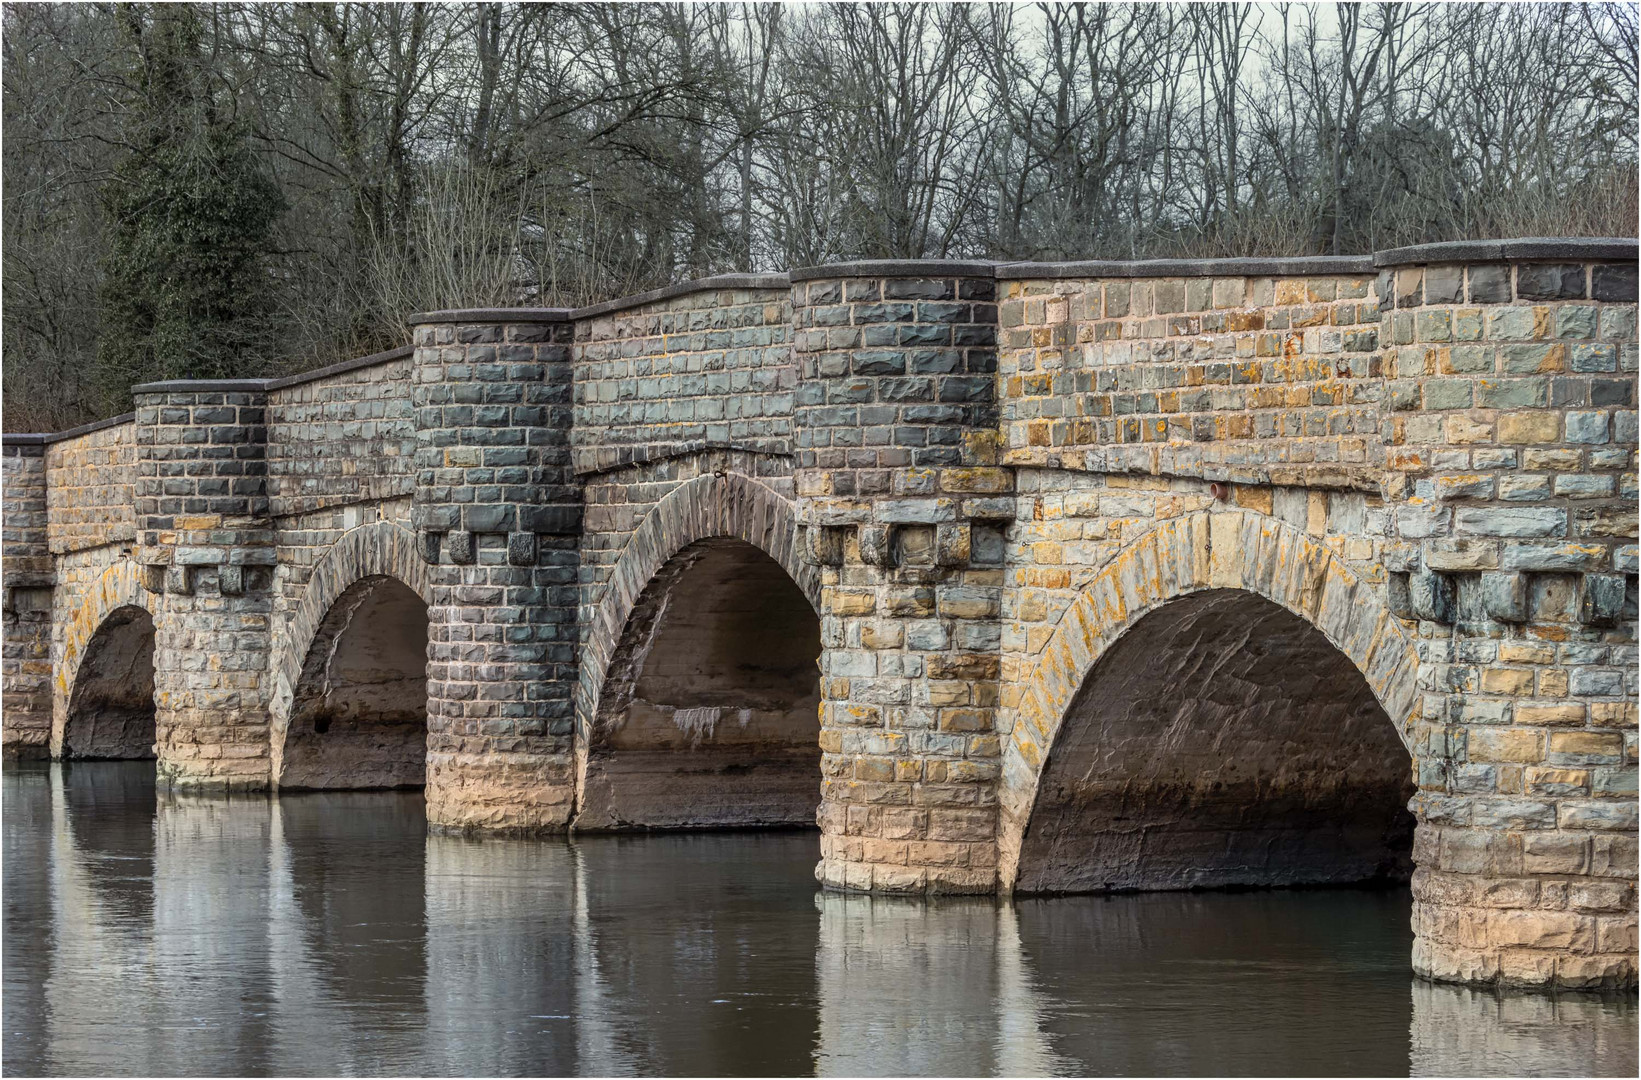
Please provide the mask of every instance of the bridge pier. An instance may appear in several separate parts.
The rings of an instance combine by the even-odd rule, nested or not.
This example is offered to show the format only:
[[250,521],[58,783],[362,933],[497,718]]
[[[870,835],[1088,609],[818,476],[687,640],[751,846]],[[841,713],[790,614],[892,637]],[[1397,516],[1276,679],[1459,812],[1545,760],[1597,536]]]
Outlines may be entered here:
[[563,828],[574,804],[573,706],[581,497],[569,468],[571,413],[570,323],[562,310],[437,312],[414,316],[415,491],[412,515],[421,557],[429,564],[427,809],[431,826],[516,831]]
[[822,567],[822,858],[816,876],[830,887],[875,891],[985,893],[996,891],[996,812],[999,613],[1004,571],[1000,524],[1012,516],[1011,477],[996,465],[996,303],[990,264],[860,264],[793,273],[794,355],[798,365],[796,486],[808,557]]
[[1441,245],[1377,256],[1386,388],[1384,496],[1394,511],[1394,538],[1384,552],[1388,596],[1417,639],[1423,702],[1416,745],[1420,792],[1412,805],[1421,822],[1414,855],[1415,971],[1445,981],[1588,987],[1633,985],[1636,978],[1636,671],[1635,266],[1586,261],[1551,242],[1521,242],[1507,260],[1492,245]]
[[5,725],[0,737],[6,756],[28,759],[48,757],[52,715],[50,642],[52,629],[52,596],[56,572],[47,541],[47,473],[44,443],[37,438],[8,440],[0,452],[0,478],[5,494],[3,529],[3,586],[0,590],[0,670],[3,674]]
[[135,463],[136,563],[156,611],[153,665],[157,766],[162,780],[175,787],[234,790],[265,790],[269,783],[269,727],[266,701],[275,554],[266,487],[266,391],[259,380],[153,382],[135,387]]

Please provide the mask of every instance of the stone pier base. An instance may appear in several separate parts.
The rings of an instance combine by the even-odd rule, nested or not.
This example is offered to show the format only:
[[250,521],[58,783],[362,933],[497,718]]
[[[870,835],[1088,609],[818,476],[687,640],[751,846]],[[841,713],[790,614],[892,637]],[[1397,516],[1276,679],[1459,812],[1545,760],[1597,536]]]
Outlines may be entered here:
[[426,806],[428,825],[445,829],[496,832],[533,832],[562,830],[568,826],[574,804],[574,759],[570,754],[429,752],[427,771]]
[[1637,982],[1636,843],[1634,836],[1553,832],[1494,832],[1426,826],[1420,830],[1415,853],[1420,865],[1413,879],[1414,972],[1435,981],[1523,988],[1610,989],[1633,987]]

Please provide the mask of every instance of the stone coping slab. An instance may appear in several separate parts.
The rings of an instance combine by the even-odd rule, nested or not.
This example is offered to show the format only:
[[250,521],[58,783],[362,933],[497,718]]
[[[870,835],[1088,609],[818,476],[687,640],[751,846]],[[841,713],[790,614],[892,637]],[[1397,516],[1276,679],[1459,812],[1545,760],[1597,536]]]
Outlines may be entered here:
[[1021,262],[998,264],[995,275],[999,280],[1043,279],[1222,277],[1285,277],[1318,275],[1371,274],[1374,270],[1373,258],[1366,256],[1306,256],[1278,258],[1157,259],[1147,260],[1095,260],[1068,262]]
[[982,260],[870,260],[834,263],[800,268],[790,271],[790,281],[795,282],[823,279],[871,277],[906,277],[929,278],[966,277],[993,278],[998,263]]
[[267,381],[265,389],[274,391],[410,357],[415,350],[411,345],[396,348],[340,362],[325,367]]
[[252,393],[265,391],[269,380],[260,379],[188,380],[179,379],[152,382],[135,385],[131,389],[131,394],[180,393]]
[[1377,252],[1371,257],[1375,267],[1391,267],[1443,263],[1514,261],[1518,260],[1603,261],[1636,261],[1641,254],[1641,242],[1634,238],[1611,237],[1597,238],[1532,237],[1506,240],[1444,242],[1404,247]]
[[525,323],[563,323],[571,321],[575,313],[569,308],[538,308],[516,307],[512,308],[481,308],[440,310],[410,314],[405,322],[413,325],[430,324]]
[[51,433],[7,433],[0,437],[5,446],[43,446],[99,431],[135,420],[136,412],[128,412],[116,416],[92,422],[59,432]]
[[723,290],[735,290],[784,289],[790,287],[791,277],[786,273],[744,274],[731,273],[711,276],[675,284],[641,293],[584,306],[570,311],[570,317],[577,321],[700,292]]

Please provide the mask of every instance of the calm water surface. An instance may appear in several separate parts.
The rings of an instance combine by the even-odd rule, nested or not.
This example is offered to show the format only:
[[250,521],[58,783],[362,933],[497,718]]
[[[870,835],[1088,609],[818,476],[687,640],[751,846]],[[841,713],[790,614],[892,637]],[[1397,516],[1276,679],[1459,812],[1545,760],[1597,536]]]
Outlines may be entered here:
[[419,795],[347,794],[222,801],[156,796],[151,763],[12,768],[4,774],[4,1074],[88,1074],[1390,1074],[1634,1075],[1638,1066],[1635,998],[1505,996],[1424,985],[1410,979],[1406,892],[1175,894],[994,903],[988,900],[902,901],[824,894],[814,887],[815,834],[713,834],[533,841],[427,837]]

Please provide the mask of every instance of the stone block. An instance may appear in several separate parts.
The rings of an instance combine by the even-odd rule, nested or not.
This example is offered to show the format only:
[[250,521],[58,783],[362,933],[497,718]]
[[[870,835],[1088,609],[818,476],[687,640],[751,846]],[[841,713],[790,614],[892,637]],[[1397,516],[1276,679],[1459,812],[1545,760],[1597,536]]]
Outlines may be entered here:
[[513,532],[508,535],[507,546],[508,563],[513,566],[524,567],[535,566],[537,562],[537,538],[534,532]]
[[1454,589],[1451,576],[1420,569],[1408,575],[1408,588],[1409,608],[1416,619],[1446,624],[1452,622],[1454,605]]
[[867,565],[881,568],[893,566],[894,536],[894,526],[886,524],[862,524],[858,531],[858,545],[862,561]]
[[193,591],[194,581],[191,568],[185,565],[177,564],[166,567],[165,580],[165,592],[176,595],[192,595]]
[[1468,269],[1469,301],[1474,304],[1494,304],[1509,303],[1511,299],[1511,268],[1507,265],[1474,265]]
[[1587,573],[1582,576],[1579,603],[1579,621],[1587,625],[1598,626],[1611,626],[1616,625],[1622,613],[1626,594],[1626,576],[1622,574],[1609,574]]
[[224,565],[219,567],[217,571],[220,593],[225,596],[236,596],[243,595],[246,590],[245,569],[239,565]]
[[490,534],[511,532],[517,519],[516,508],[509,504],[478,504],[468,506],[463,509],[464,527],[468,532]]
[[1637,302],[1637,265],[1633,262],[1620,264],[1602,264],[1591,268],[1592,298],[1599,301],[1633,303]]
[[1528,617],[1528,593],[1525,575],[1518,572],[1499,572],[1481,574],[1481,586],[1483,606],[1489,617],[1501,622],[1514,623],[1525,623]]
[[451,563],[458,565],[470,565],[475,562],[477,546],[475,534],[464,530],[457,530],[445,534],[445,551]]
[[1582,264],[1523,263],[1518,266],[1516,272],[1516,291],[1518,299],[1531,300],[1554,300],[1581,299],[1585,297],[1585,270]]
[[954,567],[965,566],[970,562],[972,551],[970,526],[967,522],[940,523],[936,526],[935,541],[935,564],[944,567]]
[[1567,513],[1561,509],[1542,507],[1465,507],[1457,510],[1454,517],[1455,529],[1462,534],[1508,538],[1532,538],[1554,536],[1564,534],[1567,526]]
[[1570,443],[1593,444],[1605,444],[1608,440],[1608,414],[1603,411],[1569,411],[1566,415],[1566,441]]
[[516,521],[518,530],[544,535],[571,536],[580,534],[583,509],[579,504],[556,504],[558,505],[516,506]]
[[839,566],[844,562],[848,530],[835,526],[811,525],[804,529],[804,552],[806,561],[815,566]]

